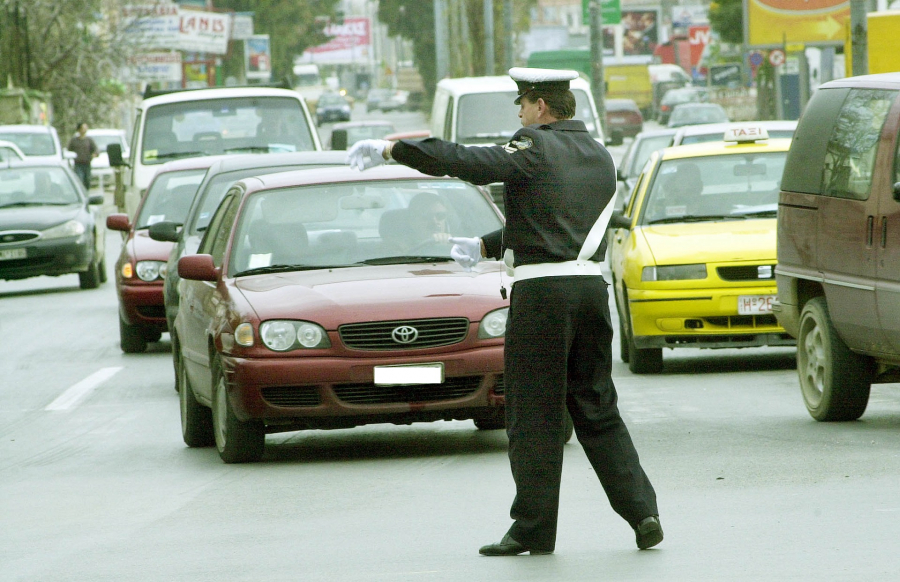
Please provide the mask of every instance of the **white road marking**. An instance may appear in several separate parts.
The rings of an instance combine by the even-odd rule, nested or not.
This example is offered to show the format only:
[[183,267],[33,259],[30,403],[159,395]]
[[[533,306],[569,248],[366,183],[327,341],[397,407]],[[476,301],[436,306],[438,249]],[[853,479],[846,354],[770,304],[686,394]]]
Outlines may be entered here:
[[69,388],[46,407],[45,410],[64,410],[72,407],[103,383],[124,368],[121,367],[111,367],[107,368],[103,368],[79,382],[73,385]]

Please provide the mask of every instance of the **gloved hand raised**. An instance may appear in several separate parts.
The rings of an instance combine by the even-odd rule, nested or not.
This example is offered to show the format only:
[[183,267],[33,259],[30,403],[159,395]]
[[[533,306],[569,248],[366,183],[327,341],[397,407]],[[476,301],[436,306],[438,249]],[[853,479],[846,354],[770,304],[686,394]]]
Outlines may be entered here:
[[466,271],[470,271],[482,258],[481,251],[481,246],[482,242],[480,238],[450,237],[449,241],[453,246],[450,253],[452,258]]
[[367,139],[356,143],[349,149],[347,160],[350,166],[362,171],[385,163],[384,151],[390,143],[388,140]]

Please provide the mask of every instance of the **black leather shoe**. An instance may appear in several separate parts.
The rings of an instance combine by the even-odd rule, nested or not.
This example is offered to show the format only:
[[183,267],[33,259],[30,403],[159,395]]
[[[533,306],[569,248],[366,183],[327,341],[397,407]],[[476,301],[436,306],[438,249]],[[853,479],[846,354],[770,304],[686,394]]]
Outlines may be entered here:
[[527,548],[512,538],[511,538],[507,532],[499,543],[491,544],[481,547],[479,553],[486,556],[513,556],[528,552],[532,555],[542,555],[551,554],[553,550],[536,550]]
[[651,516],[642,520],[635,528],[637,546],[641,550],[647,549],[657,545],[663,540],[663,533],[658,516]]

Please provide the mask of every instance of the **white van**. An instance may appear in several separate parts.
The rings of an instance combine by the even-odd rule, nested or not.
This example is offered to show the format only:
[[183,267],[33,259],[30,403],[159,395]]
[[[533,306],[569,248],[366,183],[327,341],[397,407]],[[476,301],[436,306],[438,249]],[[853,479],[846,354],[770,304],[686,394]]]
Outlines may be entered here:
[[[514,104],[518,94],[517,84],[508,76],[485,76],[448,79],[443,79],[438,83],[433,103],[431,119],[431,136],[466,145],[481,145],[486,146],[504,144],[523,126],[518,116],[519,106]],[[603,145],[604,137],[589,82],[580,77],[570,82],[570,89],[575,97],[576,107],[575,119],[583,121],[592,137]],[[503,183],[490,184],[491,195],[495,203],[504,210]]]
[[[123,176],[124,188],[124,211],[132,216],[151,179],[162,164],[177,159],[227,154],[268,153],[321,150],[322,146],[309,111],[300,95],[294,90],[266,87],[228,87],[177,91],[146,97],[139,106],[136,114],[129,159]],[[112,152],[109,163],[117,165],[116,155]]]
[[[516,83],[508,76],[488,76],[444,79],[438,83],[433,103],[431,119],[431,136],[466,145],[487,145],[504,144],[522,127],[518,114],[519,107],[514,104],[518,92]],[[578,77],[569,84],[576,101],[576,113],[574,118],[583,121],[591,135],[600,143],[604,143],[600,121],[588,81]]]

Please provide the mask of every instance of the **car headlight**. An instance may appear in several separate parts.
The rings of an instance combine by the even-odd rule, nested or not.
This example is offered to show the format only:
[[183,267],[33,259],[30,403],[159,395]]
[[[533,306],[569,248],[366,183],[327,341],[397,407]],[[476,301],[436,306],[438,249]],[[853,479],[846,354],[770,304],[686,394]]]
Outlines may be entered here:
[[327,348],[332,346],[324,329],[320,326],[311,322],[283,320],[273,320],[265,322],[260,325],[260,336],[265,346],[275,351],[286,351],[303,348]]
[[501,308],[487,314],[481,321],[479,325],[478,338],[485,339],[504,337],[506,329],[508,317],[509,308]]
[[72,237],[84,234],[86,229],[83,223],[74,219],[64,223],[43,231],[42,238],[45,239],[50,239]]
[[350,107],[348,106],[342,106],[341,109],[341,111],[345,113],[349,113],[350,111]]
[[158,279],[166,279],[167,263],[159,261],[139,261],[136,265],[136,271],[137,275],[141,280],[149,282]]
[[641,281],[662,281],[685,280],[692,280],[705,279],[707,276],[707,269],[706,264],[690,264],[686,265],[650,266],[643,267]]
[[244,322],[237,326],[234,336],[236,344],[246,347],[252,347],[254,343],[252,324]]

